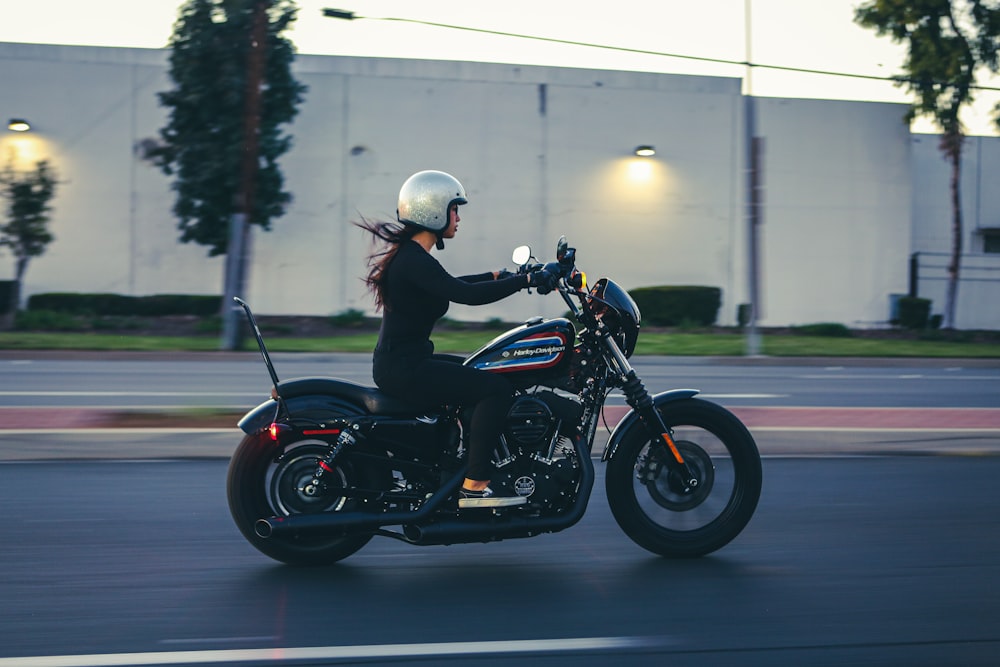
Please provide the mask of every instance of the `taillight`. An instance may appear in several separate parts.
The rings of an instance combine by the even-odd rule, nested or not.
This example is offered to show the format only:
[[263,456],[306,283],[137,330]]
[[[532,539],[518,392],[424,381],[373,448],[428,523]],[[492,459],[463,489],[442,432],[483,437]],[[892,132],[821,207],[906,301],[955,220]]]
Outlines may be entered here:
[[268,427],[269,434],[272,440],[276,441],[280,438],[281,433],[291,428],[290,425],[274,422]]

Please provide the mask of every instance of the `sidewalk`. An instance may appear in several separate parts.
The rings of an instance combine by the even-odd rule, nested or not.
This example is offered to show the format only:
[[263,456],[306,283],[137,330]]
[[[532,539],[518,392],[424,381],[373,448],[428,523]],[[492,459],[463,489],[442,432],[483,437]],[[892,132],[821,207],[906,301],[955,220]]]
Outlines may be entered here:
[[[1000,409],[980,408],[902,408],[810,407],[732,407],[731,411],[750,429],[859,430],[902,430],[945,431],[994,430],[1000,432]],[[236,423],[243,413],[229,412],[202,415],[168,411],[155,412],[122,410],[112,411],[100,408],[34,408],[0,407],[0,430],[54,430],[136,428],[236,429]],[[609,425],[615,425],[629,409],[622,406],[607,406],[603,412]]]
[[[763,456],[944,455],[1000,455],[1000,409],[966,408],[891,408],[735,407],[730,410],[748,426]],[[191,415],[179,412],[148,413],[123,411],[113,412],[97,408],[22,408],[0,407],[0,461],[78,459],[228,458],[244,435],[235,427],[240,414]],[[626,407],[614,406],[604,410],[608,426],[613,427],[627,411]],[[601,455],[608,436],[602,423],[594,443],[594,455]]]

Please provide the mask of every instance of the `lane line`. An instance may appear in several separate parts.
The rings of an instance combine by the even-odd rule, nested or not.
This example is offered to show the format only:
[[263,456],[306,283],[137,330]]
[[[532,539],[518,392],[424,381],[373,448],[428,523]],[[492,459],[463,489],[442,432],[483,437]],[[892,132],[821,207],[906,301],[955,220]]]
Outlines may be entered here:
[[264,391],[247,392],[235,391],[219,391],[209,392],[187,391],[72,391],[41,390],[39,391],[0,391],[0,396],[25,397],[109,397],[132,396],[157,397],[175,397],[198,396],[206,397],[227,396],[238,396],[242,397],[267,395]]
[[130,665],[222,664],[256,661],[265,663],[294,660],[333,660],[387,658],[426,658],[467,655],[471,656],[567,653],[596,650],[606,651],[636,649],[667,645],[667,638],[621,637],[593,637],[587,638],[401,644],[249,649],[216,650],[38,656],[11,658],[0,658],[0,667],[112,667]]

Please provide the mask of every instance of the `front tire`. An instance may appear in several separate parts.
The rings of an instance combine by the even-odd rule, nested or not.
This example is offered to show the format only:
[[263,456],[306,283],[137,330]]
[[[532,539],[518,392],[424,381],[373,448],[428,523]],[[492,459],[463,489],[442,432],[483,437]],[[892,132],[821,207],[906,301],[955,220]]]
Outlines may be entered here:
[[668,402],[657,407],[665,425],[672,431],[675,442],[685,460],[700,480],[695,490],[686,490],[666,464],[666,446],[651,446],[647,431],[637,420],[624,435],[607,466],[606,489],[611,510],[619,526],[634,542],[653,553],[672,558],[689,558],[702,556],[725,546],[741,532],[754,513],[761,492],[762,474],[759,453],[751,434],[734,415],[720,406],[697,398]]
[[[227,480],[227,493],[230,510],[238,529],[252,545],[267,556],[290,565],[305,566],[329,565],[353,554],[369,542],[373,535],[365,534],[334,537],[277,536],[262,538],[255,533],[254,524],[260,518],[305,513],[357,510],[359,502],[342,497],[312,496],[302,494],[304,480],[310,479],[318,462],[329,450],[329,445],[319,440],[298,440],[279,450],[267,432],[245,436],[231,459]],[[333,468],[334,482],[343,487],[362,486],[363,472],[341,463]]]

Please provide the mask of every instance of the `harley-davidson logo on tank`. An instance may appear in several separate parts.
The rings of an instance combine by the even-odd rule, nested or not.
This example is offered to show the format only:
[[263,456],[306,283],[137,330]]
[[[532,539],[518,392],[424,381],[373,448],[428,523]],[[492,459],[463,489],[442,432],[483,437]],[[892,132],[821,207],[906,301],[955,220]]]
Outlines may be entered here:
[[567,349],[567,337],[561,332],[546,331],[512,341],[501,348],[489,352],[476,359],[473,366],[478,369],[501,372],[545,369],[558,364],[562,359]]

